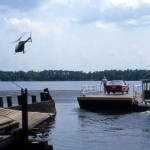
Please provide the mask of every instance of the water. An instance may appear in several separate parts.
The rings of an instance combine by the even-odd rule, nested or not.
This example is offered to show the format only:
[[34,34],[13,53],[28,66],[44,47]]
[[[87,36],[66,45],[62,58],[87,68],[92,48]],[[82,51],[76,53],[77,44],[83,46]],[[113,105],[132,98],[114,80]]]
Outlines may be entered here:
[[[29,92],[38,94],[41,90],[48,87],[52,96],[55,101],[56,107],[57,112],[55,120],[49,123],[47,129],[48,134],[44,137],[35,137],[39,139],[44,139],[48,140],[48,143],[53,145],[54,150],[121,150],[150,150],[150,113],[149,111],[137,113],[124,113],[102,112],[91,112],[80,109],[77,101],[77,97],[81,94],[80,90],[82,84],[97,84],[97,81],[71,82],[16,82],[22,87],[28,88]],[[0,82],[0,95],[13,94],[15,99],[15,94],[19,92],[17,87],[13,85],[9,82]],[[136,82],[128,82],[130,85],[131,90],[133,85],[139,83],[138,81]]]

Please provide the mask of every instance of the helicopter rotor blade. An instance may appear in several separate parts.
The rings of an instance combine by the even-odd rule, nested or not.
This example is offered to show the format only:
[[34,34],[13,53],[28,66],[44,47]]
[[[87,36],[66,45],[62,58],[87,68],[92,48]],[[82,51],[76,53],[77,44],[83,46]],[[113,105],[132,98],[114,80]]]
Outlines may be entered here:
[[14,43],[19,42],[17,41],[21,41],[20,40],[23,36],[20,37],[20,38],[13,42]]
[[29,32],[26,32],[22,33],[22,34],[18,39],[13,42],[14,43],[15,43],[21,40],[21,38],[28,34],[29,34]]

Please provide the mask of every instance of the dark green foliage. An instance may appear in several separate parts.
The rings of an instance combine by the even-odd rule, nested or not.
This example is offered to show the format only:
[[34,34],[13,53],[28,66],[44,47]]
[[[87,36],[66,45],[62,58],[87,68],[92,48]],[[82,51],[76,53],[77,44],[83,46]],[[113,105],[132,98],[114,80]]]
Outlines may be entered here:
[[9,71],[0,71],[0,81],[87,81],[85,80],[94,81],[101,80],[105,75],[108,80],[120,79],[121,80],[131,81],[143,79],[149,79],[150,77],[150,70],[132,70],[126,69],[128,70],[108,70],[91,72],[86,73],[82,71],[76,71],[58,70],[46,70],[38,72],[34,71],[27,71],[29,72],[19,71],[15,72]]

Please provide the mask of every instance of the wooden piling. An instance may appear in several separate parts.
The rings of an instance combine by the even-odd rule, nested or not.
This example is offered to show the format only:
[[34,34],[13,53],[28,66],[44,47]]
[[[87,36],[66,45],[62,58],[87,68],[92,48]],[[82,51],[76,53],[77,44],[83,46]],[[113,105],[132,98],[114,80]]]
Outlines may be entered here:
[[8,107],[12,107],[12,96],[7,96],[7,103]]
[[4,108],[2,107],[4,107],[3,101],[3,97],[0,96],[0,107]]
[[32,95],[32,103],[36,103],[36,95]]
[[23,143],[27,143],[28,141],[28,105],[27,102],[28,104],[27,95],[27,89],[23,90],[24,89],[21,89],[22,103],[22,141]]
[[22,96],[21,95],[17,95],[18,101],[18,105],[22,105]]
[[40,92],[41,101],[45,101],[45,93],[44,92]]
[[44,91],[45,95],[45,99],[48,100],[52,100],[52,98],[47,87],[46,89],[45,87]]
[[44,92],[45,100],[49,100],[49,93],[48,92]]

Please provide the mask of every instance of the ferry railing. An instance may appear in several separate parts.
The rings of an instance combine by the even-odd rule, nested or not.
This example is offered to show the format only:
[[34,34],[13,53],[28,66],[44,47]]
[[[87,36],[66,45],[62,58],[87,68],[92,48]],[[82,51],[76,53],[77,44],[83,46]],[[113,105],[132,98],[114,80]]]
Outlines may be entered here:
[[138,94],[142,94],[142,89],[141,85],[133,85],[133,96],[136,96]]
[[140,85],[133,85],[133,96],[135,101],[140,101],[138,100],[142,98],[142,86]]
[[[94,95],[104,93],[104,88],[101,84],[99,85],[81,85],[82,96],[83,95],[87,95],[91,94]],[[142,86],[140,85],[133,85],[133,90],[132,94],[133,92],[133,97],[138,97],[136,96],[142,95]]]
[[83,85],[81,86],[82,94],[83,95],[88,95],[92,94],[93,95],[100,94],[102,91],[101,85]]

